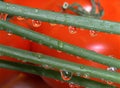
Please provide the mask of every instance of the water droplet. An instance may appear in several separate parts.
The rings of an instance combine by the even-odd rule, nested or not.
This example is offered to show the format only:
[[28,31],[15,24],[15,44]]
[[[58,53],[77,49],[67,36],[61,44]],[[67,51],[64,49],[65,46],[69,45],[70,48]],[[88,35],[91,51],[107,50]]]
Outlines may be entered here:
[[59,41],[58,42],[58,46],[59,48],[63,48],[64,46],[63,42]]
[[72,77],[72,73],[67,71],[60,70],[60,72],[61,76],[64,81],[69,81]]
[[67,9],[69,5],[68,2],[64,2],[62,7],[63,9]]
[[27,60],[22,60],[23,62],[27,62]]
[[117,70],[117,68],[113,67],[108,67],[107,69],[108,71],[112,71],[113,72]]
[[77,33],[77,31],[76,27],[70,26],[68,28],[70,33],[73,34]]
[[55,26],[58,25],[54,23],[50,23],[51,26]]
[[90,78],[89,75],[89,73],[85,73],[83,76],[83,78]]
[[97,32],[93,30],[90,30],[90,36],[94,37],[97,36]]
[[46,69],[50,69],[51,67],[47,65],[42,65],[42,67]]
[[11,34],[13,33],[8,33],[9,36],[13,35]]
[[114,82],[108,81],[106,81],[107,84],[112,85],[113,83]]
[[32,20],[33,27],[40,27],[42,22],[38,20]]
[[38,9],[35,9],[36,14],[38,11]]
[[73,83],[72,81],[70,84],[69,82],[69,88],[80,88],[80,86],[78,86],[78,85]]
[[9,14],[1,13],[0,14],[0,19],[2,20],[6,20],[6,19],[8,15]]
[[76,57],[77,59],[81,59],[81,57],[77,56]]
[[62,53],[62,51],[58,50],[57,51],[58,53]]
[[26,19],[20,16],[17,16],[17,19],[21,21],[24,20]]

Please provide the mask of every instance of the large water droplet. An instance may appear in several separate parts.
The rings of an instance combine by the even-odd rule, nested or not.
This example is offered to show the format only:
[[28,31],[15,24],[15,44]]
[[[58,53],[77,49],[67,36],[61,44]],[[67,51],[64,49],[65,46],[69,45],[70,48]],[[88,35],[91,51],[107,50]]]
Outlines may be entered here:
[[58,46],[59,48],[63,48],[64,46],[63,42],[59,41],[58,42]]
[[24,20],[26,19],[20,16],[17,16],[17,19],[21,21]]
[[69,81],[72,77],[72,73],[67,71],[60,70],[60,72],[61,76],[64,81]]
[[62,7],[63,9],[67,9],[69,5],[68,2],[64,2]]
[[107,69],[108,71],[112,71],[113,72],[117,70],[117,68],[113,67],[108,67]]
[[37,27],[35,28],[40,27],[42,22],[38,20],[32,20],[33,27]]
[[68,29],[70,33],[70,34],[74,34],[78,32],[77,31],[76,27],[70,26],[69,25]]
[[9,14],[1,13],[0,14],[0,19],[2,20],[6,20],[6,19],[8,15]]
[[97,36],[97,32],[93,30],[90,30],[90,36],[94,37]]

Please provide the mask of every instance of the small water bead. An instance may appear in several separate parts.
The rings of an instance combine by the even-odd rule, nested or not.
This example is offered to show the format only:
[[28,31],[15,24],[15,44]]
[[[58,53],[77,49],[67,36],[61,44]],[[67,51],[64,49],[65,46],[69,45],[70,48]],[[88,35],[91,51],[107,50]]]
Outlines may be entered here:
[[62,7],[63,9],[67,9],[69,5],[68,2],[64,2]]
[[59,48],[63,48],[64,46],[63,42],[59,41],[58,42],[58,46]]
[[69,88],[79,88],[81,87],[77,85],[72,82],[70,83],[69,84]]
[[60,71],[61,76],[64,81],[69,81],[72,77],[72,73],[67,71],[61,70]]
[[13,33],[8,33],[8,36],[11,36],[12,34]]
[[33,27],[37,27],[36,28],[40,27],[42,22],[38,20],[32,20]]
[[110,67],[106,69],[109,71],[112,71],[113,72],[117,70],[118,69],[114,67]]
[[90,30],[90,36],[94,37],[97,36],[97,32],[93,30]]
[[114,82],[108,81],[106,81],[107,84],[112,85],[113,83]]
[[58,50],[57,51],[58,53],[62,53],[62,51]]
[[70,34],[73,34],[77,33],[77,28],[72,26],[69,26],[68,29]]
[[9,14],[1,13],[0,14],[0,20],[6,20],[6,19],[8,15]]
[[17,16],[17,19],[20,21],[22,21],[26,19],[20,16]]
[[51,26],[55,26],[58,25],[54,23],[50,23]]
[[38,11],[38,9],[35,9],[36,14]]
[[83,78],[90,78],[89,73],[87,73],[83,75]]

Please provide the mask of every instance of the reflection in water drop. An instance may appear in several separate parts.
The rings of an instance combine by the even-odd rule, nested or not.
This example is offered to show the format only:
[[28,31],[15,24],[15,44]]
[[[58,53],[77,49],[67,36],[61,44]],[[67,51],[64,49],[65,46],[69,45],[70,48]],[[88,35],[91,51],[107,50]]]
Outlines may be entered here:
[[94,37],[97,36],[97,32],[93,30],[90,30],[90,36]]
[[70,26],[69,25],[68,29],[70,33],[70,34],[74,34],[78,32],[77,31],[76,27]]
[[21,21],[26,19],[20,16],[17,16],[17,18],[20,22]]
[[72,77],[72,73],[67,71],[60,70],[60,72],[61,76],[64,81],[69,81]]
[[42,22],[38,20],[32,20],[33,27],[37,27],[35,28],[40,27]]
[[113,72],[117,70],[117,68],[113,67],[108,67],[107,69],[108,71],[112,71]]
[[0,20],[6,20],[6,19],[8,15],[9,14],[1,13],[0,14]]

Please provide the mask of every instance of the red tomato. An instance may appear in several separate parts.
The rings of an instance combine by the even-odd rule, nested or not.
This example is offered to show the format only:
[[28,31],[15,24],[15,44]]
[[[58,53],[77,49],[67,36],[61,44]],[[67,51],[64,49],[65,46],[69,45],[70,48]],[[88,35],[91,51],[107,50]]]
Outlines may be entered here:
[[[69,27],[67,26],[56,24],[51,24],[46,22],[42,22],[42,23],[37,21],[29,20],[27,24],[29,25],[29,28],[31,28],[38,32],[45,34],[52,37],[77,46],[91,50],[92,50],[101,54],[118,58],[120,58],[119,52],[120,52],[119,48],[120,46],[120,36],[117,35],[104,33],[100,32],[85,30],[81,28],[78,28],[70,26]],[[62,8],[63,3],[67,2],[70,4],[76,2],[82,5],[85,10],[90,11],[91,9],[91,5],[90,0],[58,0],[44,1],[40,1],[40,0],[35,2],[31,0],[32,1],[12,0],[4,0],[11,3],[12,3],[33,7],[41,9],[50,10],[58,12],[62,12]],[[31,50],[35,52],[41,52],[41,53],[56,57],[71,61],[76,63],[80,63],[85,65],[92,66],[98,68],[106,69],[110,68],[104,65],[93,62],[79,57],[73,56],[57,50],[53,49],[50,48],[43,45],[39,45],[39,44],[33,42],[31,45]],[[120,12],[119,8],[120,2],[119,0],[113,1],[115,0],[111,0],[111,2],[108,0],[101,0],[100,2],[103,8],[105,13],[102,19],[113,21],[120,22],[119,15],[120,17]],[[44,78],[44,79],[48,84],[54,88],[77,88],[74,86],[70,87],[69,84],[57,81],[52,79]],[[68,10],[64,12],[72,14],[74,13]],[[113,85],[114,85],[114,83],[110,83]],[[119,84],[118,87],[120,86]],[[79,88],[81,88],[80,86]],[[41,3],[42,2],[44,3]]]
[[[120,58],[119,51],[120,53],[119,47],[120,49],[120,36],[112,34],[110,34],[99,32],[94,31],[90,30],[85,30],[83,29],[70,26],[69,27],[67,26],[56,24],[52,24],[45,22],[43,22],[41,26],[39,28],[35,28],[34,30],[41,33],[45,34],[52,37],[77,46],[91,50],[95,51],[95,52],[109,56],[116,57],[116,58]],[[104,65],[100,64],[99,64],[89,60],[85,60],[85,59],[70,55],[60,51],[53,49],[50,48],[43,45],[40,45],[36,43],[33,43],[32,46],[32,51],[39,52],[52,56],[64,59],[64,60],[68,60],[74,62],[84,64],[90,66],[96,67],[97,68],[108,69],[110,68]],[[109,2],[108,0],[101,0],[101,5],[103,6],[105,13],[102,19],[109,20],[113,21],[120,22],[119,15],[120,15],[120,11],[118,7],[119,4],[120,6],[120,0],[114,1]],[[47,9],[58,12],[61,12],[62,9],[59,7],[62,6],[64,2],[67,2],[71,4],[75,2],[77,2],[83,6],[86,10],[90,10],[91,8],[90,0],[75,0],[77,1],[71,0],[57,0]],[[64,87],[63,84],[55,80],[44,78],[44,79],[48,84],[54,88],[68,88],[68,84],[64,83]],[[112,11],[115,11],[114,15],[113,13],[112,15]],[[67,13],[71,13],[69,10]],[[116,85],[113,83],[111,83],[112,85]],[[111,84],[108,81],[107,83],[109,84]],[[119,84],[118,86],[120,86]]]
[[0,88],[51,88],[44,82],[43,81],[40,77],[41,76],[38,76],[30,74],[20,73],[22,74],[20,74],[15,78],[10,81],[10,82]]
[[[29,50],[30,46],[29,47],[30,43],[28,40],[27,40],[19,36],[13,34],[9,32],[3,31],[5,30],[0,30],[0,44],[6,45],[9,46],[18,48],[22,49]],[[11,79],[15,77],[20,73],[18,71],[14,71],[0,68],[0,87],[11,80]],[[1,53],[0,59],[12,61],[18,62],[18,60],[14,58],[6,57],[8,56],[2,56],[2,55]],[[13,22],[14,23],[11,19],[10,22]],[[24,26],[23,24],[22,26]],[[17,25],[17,22],[16,23]]]

